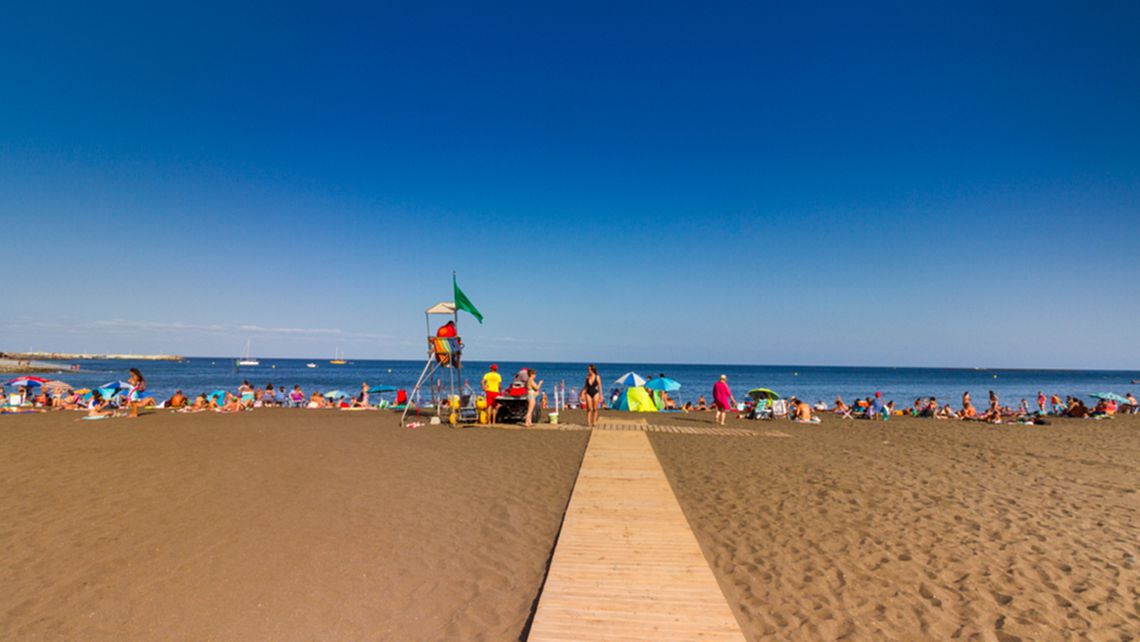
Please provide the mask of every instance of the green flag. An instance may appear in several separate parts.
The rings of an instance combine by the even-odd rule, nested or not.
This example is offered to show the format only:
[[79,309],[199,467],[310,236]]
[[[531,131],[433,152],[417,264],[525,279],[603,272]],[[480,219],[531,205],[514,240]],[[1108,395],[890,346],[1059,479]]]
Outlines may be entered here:
[[459,287],[457,283],[455,274],[453,272],[454,303],[457,310],[462,310],[466,311],[476,318],[481,325],[483,321],[483,316],[462,291]]

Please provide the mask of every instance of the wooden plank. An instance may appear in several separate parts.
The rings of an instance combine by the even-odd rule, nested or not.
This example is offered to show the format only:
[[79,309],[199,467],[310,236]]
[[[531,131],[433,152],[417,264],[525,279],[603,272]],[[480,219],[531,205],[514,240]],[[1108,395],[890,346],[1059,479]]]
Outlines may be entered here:
[[573,640],[579,642],[595,640],[745,640],[737,622],[683,514],[645,433],[648,426],[606,426],[592,432],[528,639],[535,641]]

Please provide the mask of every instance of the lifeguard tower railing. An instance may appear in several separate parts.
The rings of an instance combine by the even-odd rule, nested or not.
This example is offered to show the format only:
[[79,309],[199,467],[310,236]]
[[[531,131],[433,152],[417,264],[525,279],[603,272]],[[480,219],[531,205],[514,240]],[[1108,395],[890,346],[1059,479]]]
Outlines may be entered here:
[[[433,384],[436,375],[442,368],[448,371],[449,394],[445,398],[450,399],[458,395],[457,385],[462,382],[462,354],[463,344],[458,332],[458,323],[457,310],[453,302],[440,302],[425,310],[425,319],[427,339],[427,362],[410,395],[401,417],[401,425],[405,424],[408,413],[415,403],[417,414],[420,409],[419,392],[426,383],[431,390],[433,397],[432,401],[437,414],[441,413],[443,399],[435,399],[436,388]],[[456,336],[440,337],[432,329],[432,316],[450,316],[452,323],[456,328]]]

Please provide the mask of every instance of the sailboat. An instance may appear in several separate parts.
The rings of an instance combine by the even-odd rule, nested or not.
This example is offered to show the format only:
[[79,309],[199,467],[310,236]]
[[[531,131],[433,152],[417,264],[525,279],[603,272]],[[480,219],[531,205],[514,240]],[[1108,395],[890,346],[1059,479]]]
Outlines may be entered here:
[[236,363],[237,367],[246,366],[259,366],[260,364],[258,360],[250,356],[250,340],[248,339],[242,355]]
[[337,365],[344,365],[348,362],[343,359],[340,351],[338,346],[336,350],[335,358],[329,361],[330,364]]

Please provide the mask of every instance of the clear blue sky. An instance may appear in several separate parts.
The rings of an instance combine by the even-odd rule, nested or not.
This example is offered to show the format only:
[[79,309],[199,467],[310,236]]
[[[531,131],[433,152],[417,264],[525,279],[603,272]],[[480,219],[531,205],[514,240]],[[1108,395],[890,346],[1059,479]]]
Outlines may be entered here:
[[238,354],[248,338],[261,356],[325,356],[339,347],[351,358],[419,358],[425,306],[450,297],[451,271],[487,319],[482,327],[463,319],[469,358],[618,361],[1140,368],[1140,5],[1133,3],[819,3],[801,9],[793,4],[521,3],[480,7],[410,2],[386,9],[367,5],[183,3],[173,6],[31,3],[5,8],[0,37],[0,223],[5,284],[0,304],[0,348]]

